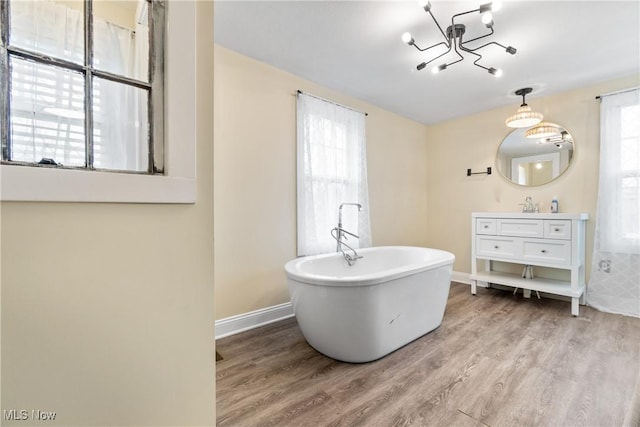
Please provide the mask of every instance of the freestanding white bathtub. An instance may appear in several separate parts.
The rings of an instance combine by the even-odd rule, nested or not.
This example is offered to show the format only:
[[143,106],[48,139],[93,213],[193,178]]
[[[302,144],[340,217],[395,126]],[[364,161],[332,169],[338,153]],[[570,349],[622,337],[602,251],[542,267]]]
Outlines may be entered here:
[[441,324],[447,302],[454,259],[454,255],[441,250],[417,247],[388,246],[362,249],[357,252],[364,257],[350,267],[340,253],[311,256],[292,260],[285,264],[289,291],[295,316],[306,340],[313,348],[330,357],[341,361],[359,363],[378,359],[433,330]]

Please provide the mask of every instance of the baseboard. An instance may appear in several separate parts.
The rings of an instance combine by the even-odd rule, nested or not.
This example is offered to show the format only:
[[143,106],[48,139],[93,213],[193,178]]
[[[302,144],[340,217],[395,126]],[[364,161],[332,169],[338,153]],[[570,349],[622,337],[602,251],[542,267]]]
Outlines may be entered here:
[[470,275],[469,273],[466,273],[454,271],[452,272],[451,281],[454,282],[461,283],[469,285],[471,284]]
[[271,323],[289,318],[294,315],[291,302],[281,304],[242,314],[233,316],[215,321],[215,339],[219,339],[242,332],[256,328]]

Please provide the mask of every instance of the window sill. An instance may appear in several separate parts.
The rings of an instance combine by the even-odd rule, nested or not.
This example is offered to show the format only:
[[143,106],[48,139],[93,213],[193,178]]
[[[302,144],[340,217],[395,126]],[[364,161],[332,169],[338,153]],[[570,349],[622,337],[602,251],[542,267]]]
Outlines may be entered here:
[[0,200],[6,201],[61,202],[96,202],[119,203],[195,203],[195,180],[191,178],[151,175],[141,175],[75,170],[55,169],[5,165],[0,165]]

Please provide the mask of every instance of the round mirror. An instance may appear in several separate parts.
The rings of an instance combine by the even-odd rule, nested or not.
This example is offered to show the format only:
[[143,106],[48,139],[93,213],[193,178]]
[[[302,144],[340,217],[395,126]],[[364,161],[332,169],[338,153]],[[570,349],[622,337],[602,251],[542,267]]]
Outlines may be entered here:
[[496,162],[496,167],[504,177],[516,184],[526,186],[539,186],[552,181],[563,173],[570,165],[573,155],[574,143],[572,135],[563,127],[555,124],[550,124],[558,130],[554,135],[541,138],[534,138],[526,137],[525,134],[528,128],[519,128],[508,134],[499,147]]

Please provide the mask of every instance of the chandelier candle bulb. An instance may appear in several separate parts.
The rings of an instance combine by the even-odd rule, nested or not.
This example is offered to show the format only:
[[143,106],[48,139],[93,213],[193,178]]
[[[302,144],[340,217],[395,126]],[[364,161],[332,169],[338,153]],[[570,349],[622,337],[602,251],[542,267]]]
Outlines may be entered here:
[[489,12],[484,14],[483,14],[481,19],[482,23],[489,27],[493,26],[493,15]]
[[436,74],[443,70],[447,68],[447,64],[443,64],[439,66],[434,66],[432,69],[432,73],[435,74]]
[[427,12],[430,10],[431,6],[431,5],[430,1],[426,0],[418,0],[418,3],[420,7],[421,7]]

